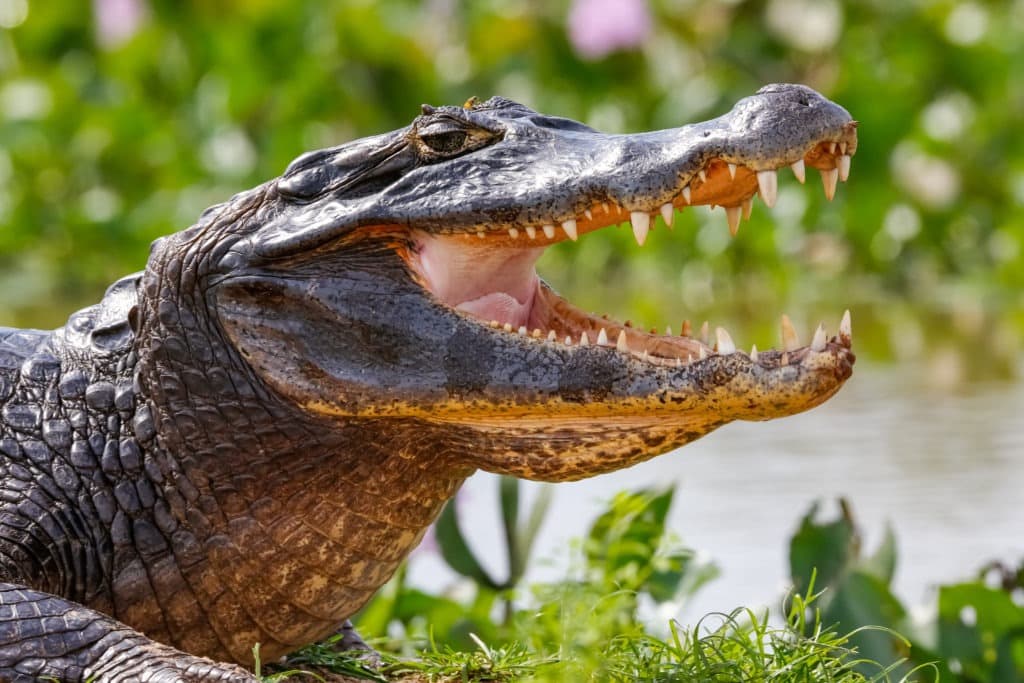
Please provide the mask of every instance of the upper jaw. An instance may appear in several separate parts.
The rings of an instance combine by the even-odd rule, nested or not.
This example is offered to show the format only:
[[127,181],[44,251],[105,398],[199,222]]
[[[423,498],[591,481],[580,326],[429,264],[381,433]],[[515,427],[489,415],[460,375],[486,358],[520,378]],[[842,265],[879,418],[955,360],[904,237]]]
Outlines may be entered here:
[[[775,202],[775,171],[789,165],[802,183],[808,167],[820,170],[826,196],[833,196],[838,181],[846,178],[857,145],[856,124],[846,110],[804,86],[779,84],[765,87],[718,118],[680,128],[629,135],[607,135],[578,125],[570,129],[519,105],[465,114],[502,133],[495,143],[457,157],[428,164],[416,163],[406,143],[407,128],[301,157],[274,186],[289,205],[262,228],[253,249],[263,259],[283,258],[338,239],[359,228],[374,226],[412,226],[429,233],[544,246],[630,219],[639,242],[645,240],[651,216],[698,204],[725,206],[733,230],[757,193],[770,208]],[[360,178],[371,186],[360,187]]]
[[[803,86],[777,85],[764,88],[758,94],[740,101],[730,112],[715,119],[674,129],[627,135],[610,135],[593,131],[568,133],[521,120],[507,121],[504,139],[492,146],[449,161],[412,170],[388,190],[387,204],[365,207],[383,223],[411,224],[431,233],[529,241],[530,245],[544,245],[578,236],[616,222],[633,219],[634,226],[668,207],[683,208],[700,203],[742,209],[755,193],[769,205],[774,205],[774,171],[790,166],[802,183],[808,168],[820,170],[826,194],[831,197],[839,180],[846,178],[857,145],[856,124],[845,110]],[[391,213],[400,206],[403,214]]]
[[[777,170],[788,166],[799,182],[804,183],[808,166],[820,170],[826,198],[833,198],[838,180],[846,181],[857,143],[856,124],[846,111],[809,90],[784,86],[769,86],[756,96],[740,102],[730,113],[718,119],[680,129],[630,136],[602,136],[631,146],[629,156],[619,149],[617,158],[632,157],[651,171],[636,177],[626,160],[599,191],[592,181],[590,191],[568,202],[575,207],[573,215],[560,219],[556,212],[534,222],[463,224],[458,217],[443,227],[421,227],[413,232],[410,265],[423,286],[438,300],[489,326],[527,337],[576,346],[594,344],[609,346],[656,365],[680,365],[698,361],[714,353],[732,353],[737,348],[727,330],[685,325],[679,335],[647,333],[622,323],[583,313],[539,283],[533,265],[545,246],[628,220],[639,244],[644,244],[652,224],[660,216],[670,228],[676,210],[701,203],[725,207],[728,228],[734,236],[743,217],[749,218],[755,194],[770,208],[776,201],[778,183]],[[750,124],[754,132],[736,133],[737,122],[765,116],[764,99],[773,96],[811,102],[819,109],[815,123],[782,136],[765,138],[776,141],[755,152],[750,142],[764,122]],[[849,316],[831,343],[824,328],[815,331],[810,346],[801,347],[785,315],[782,326],[783,348],[780,354],[760,354],[764,360],[786,365],[800,348],[819,353],[830,343],[849,349]],[[569,193],[583,182],[578,175],[557,186]],[[635,187],[655,187],[646,194],[628,188],[631,177]],[[788,122],[773,115],[768,123],[785,128]],[[542,209],[522,208],[518,215],[530,217]],[[600,169],[580,172],[586,176],[604,173]]]

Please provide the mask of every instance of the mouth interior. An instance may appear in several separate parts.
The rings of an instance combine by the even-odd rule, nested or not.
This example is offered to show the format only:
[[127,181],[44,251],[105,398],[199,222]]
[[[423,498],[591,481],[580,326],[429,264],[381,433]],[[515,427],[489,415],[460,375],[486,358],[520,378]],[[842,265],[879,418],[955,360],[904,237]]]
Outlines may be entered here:
[[414,235],[418,260],[418,270],[430,291],[445,304],[485,322],[496,320],[500,325],[508,324],[517,330],[524,326],[531,330],[541,328],[545,321],[532,316],[540,284],[535,265],[545,247],[514,248],[486,244],[487,240],[478,240],[474,243],[458,237],[432,235],[418,230]]
[[[712,159],[668,201],[638,211],[624,208],[611,199],[593,203],[574,217],[537,226],[515,227],[476,226],[440,234],[414,229],[408,262],[421,284],[440,302],[496,330],[571,346],[595,344],[612,347],[656,365],[683,365],[717,353],[732,353],[737,351],[728,332],[718,327],[712,335],[706,324],[694,331],[687,320],[677,335],[641,331],[626,323],[587,314],[556,294],[540,280],[534,267],[547,245],[629,220],[639,244],[643,244],[655,217],[660,214],[670,227],[674,211],[694,204],[724,205],[729,231],[735,236],[742,218],[748,218],[755,193],[770,207],[776,202],[777,178],[775,170],[756,171],[721,159]],[[820,169],[826,196],[831,200],[838,180],[846,180],[851,162],[846,143],[840,140],[816,143],[801,157],[780,165],[789,165],[797,179],[803,183],[806,164]],[[761,351],[761,358],[786,364],[800,359],[810,351],[823,351],[828,341],[850,347],[848,316],[844,318],[837,336],[829,340],[820,326],[809,347],[801,347],[787,317],[782,318],[783,350]],[[756,347],[750,354],[755,361],[759,358]]]
[[534,266],[546,247],[514,247],[496,244],[487,244],[488,240],[416,232],[413,239],[416,246],[415,266],[426,288],[444,304],[498,330],[572,346],[594,344],[617,347],[657,364],[669,364],[703,358],[715,351],[709,341],[689,336],[690,330],[682,330],[686,336],[661,335],[633,328],[630,323],[593,316],[577,308],[541,282]]

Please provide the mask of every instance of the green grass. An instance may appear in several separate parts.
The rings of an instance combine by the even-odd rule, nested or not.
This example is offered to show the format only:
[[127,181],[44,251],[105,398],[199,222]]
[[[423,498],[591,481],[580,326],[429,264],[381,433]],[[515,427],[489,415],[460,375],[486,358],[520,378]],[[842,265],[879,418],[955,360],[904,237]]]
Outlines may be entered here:
[[[895,673],[902,662],[883,664],[864,659],[850,641],[855,632],[841,634],[823,624],[813,604],[817,596],[806,599],[795,595],[786,623],[772,626],[766,614],[742,608],[727,614],[711,614],[689,628],[672,622],[666,639],[651,634],[638,623],[626,624],[626,633],[583,648],[576,641],[549,642],[542,652],[518,641],[491,647],[475,636],[476,650],[458,651],[431,643],[416,659],[384,654],[382,667],[373,672],[350,653],[337,653],[324,644],[305,649],[295,661],[320,672],[331,671],[378,681],[449,683],[528,681],[566,681],[623,682],[634,681],[731,683],[741,681],[792,683],[848,683],[926,681],[938,679],[928,667],[921,667],[904,676]],[[574,625],[605,632],[612,622],[594,623],[615,613],[590,608],[591,623]],[[534,622],[540,633],[521,632],[524,643],[551,636],[542,616]],[[274,683],[303,680],[291,671],[262,679]],[[560,613],[578,615],[579,611],[560,604]],[[580,634],[576,627],[565,630],[569,637]],[[326,680],[319,675],[304,680]]]

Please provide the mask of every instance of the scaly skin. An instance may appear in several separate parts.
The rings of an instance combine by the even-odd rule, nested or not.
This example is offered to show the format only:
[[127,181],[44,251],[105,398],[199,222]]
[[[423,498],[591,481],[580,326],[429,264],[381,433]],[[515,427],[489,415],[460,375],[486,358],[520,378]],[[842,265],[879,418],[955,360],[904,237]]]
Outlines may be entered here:
[[773,169],[802,160],[834,180],[856,148],[855,125],[843,109],[800,86],[770,86],[716,120],[671,131],[614,137],[501,100],[425,110],[411,127],[301,157],[282,177],[206,211],[195,226],[155,242],[145,271],[115,283],[99,305],[78,312],[55,332],[0,330],[0,680],[253,681],[245,666],[256,642],[266,662],[335,632],[389,578],[464,479],[477,469],[554,481],[576,479],[627,466],[673,449],[735,419],[768,419],[808,409],[830,397],[852,372],[849,331],[749,357],[720,332],[714,346],[690,336],[651,335],[579,312],[537,280],[531,267],[543,246],[629,218],[642,241],[646,216],[668,205],[715,203],[731,207],[730,221],[758,187],[771,204]]

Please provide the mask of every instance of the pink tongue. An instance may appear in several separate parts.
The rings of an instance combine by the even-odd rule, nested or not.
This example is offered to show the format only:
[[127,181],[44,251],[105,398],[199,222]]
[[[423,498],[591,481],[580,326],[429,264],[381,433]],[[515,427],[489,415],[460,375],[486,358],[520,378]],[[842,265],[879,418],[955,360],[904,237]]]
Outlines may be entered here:
[[508,323],[517,329],[527,324],[530,315],[531,301],[522,304],[509,294],[502,292],[498,292],[485,295],[478,298],[460,303],[456,308],[472,315],[485,321],[495,320],[503,324]]
[[444,303],[487,322],[494,320],[518,328],[529,324],[530,314],[539,283],[534,266],[544,247],[531,247],[510,248],[417,232],[413,234],[417,246],[411,264],[421,276],[430,291]]

